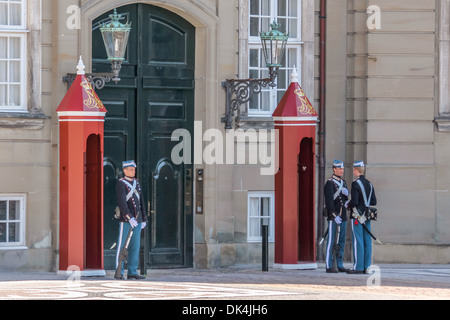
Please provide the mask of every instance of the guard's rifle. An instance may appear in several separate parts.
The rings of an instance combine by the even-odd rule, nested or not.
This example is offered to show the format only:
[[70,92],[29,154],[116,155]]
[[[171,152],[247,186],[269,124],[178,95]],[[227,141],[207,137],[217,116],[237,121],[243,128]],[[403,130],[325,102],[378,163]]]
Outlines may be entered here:
[[[334,258],[333,263],[334,266],[336,266],[336,270],[338,269],[337,260],[337,258],[341,258],[340,253],[340,246],[339,244],[340,232],[342,220],[341,223],[336,223],[337,225],[337,227],[335,235],[335,241],[333,246],[332,253]],[[342,205],[340,211],[338,218],[342,216]],[[342,202],[342,198],[341,201],[341,203],[343,206]]]
[[339,254],[340,248],[339,242],[340,232],[340,228],[341,228],[340,224],[337,224],[337,229],[335,235],[335,240],[332,251],[332,254],[334,258],[333,261],[333,267],[337,267],[334,269],[338,270],[337,261],[338,256],[340,258]]
[[131,238],[133,234],[133,229],[132,227],[129,231],[124,245],[120,251],[119,256],[118,263],[115,274],[114,278],[117,280],[121,279],[122,275],[121,276],[122,263],[126,261],[128,261],[128,247],[131,240]]

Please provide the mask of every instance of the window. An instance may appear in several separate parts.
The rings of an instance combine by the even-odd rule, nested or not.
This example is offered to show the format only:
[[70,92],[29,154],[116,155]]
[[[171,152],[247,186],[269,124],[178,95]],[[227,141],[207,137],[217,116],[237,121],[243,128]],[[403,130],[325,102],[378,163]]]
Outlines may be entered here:
[[25,0],[0,0],[0,28],[21,29],[25,29]]
[[27,111],[26,92],[26,85],[27,81],[26,76],[27,63],[26,50],[26,31],[25,0],[0,0],[0,111],[4,112]]
[[9,247],[25,246],[25,196],[0,196],[0,248]]
[[261,227],[263,218],[269,218],[269,241],[274,242],[274,197],[273,192],[248,192],[248,215],[247,234],[247,238],[248,242],[261,242],[262,240]]
[[249,78],[266,78],[269,76],[262,51],[260,37],[260,31],[271,29],[269,25],[275,21],[280,25],[280,31],[289,33],[289,38],[286,51],[286,56],[284,64],[280,69],[278,75],[276,88],[263,88],[261,94],[254,96],[249,103],[248,115],[253,116],[271,116],[276,107],[290,84],[290,76],[294,66],[299,70],[302,64],[301,57],[302,57],[301,24],[301,0],[250,0],[249,33]]
[[9,111],[17,111],[25,109],[26,105],[25,100],[26,93],[25,88],[25,55],[24,51],[25,45],[25,35],[9,35],[4,33],[0,33],[0,108]]

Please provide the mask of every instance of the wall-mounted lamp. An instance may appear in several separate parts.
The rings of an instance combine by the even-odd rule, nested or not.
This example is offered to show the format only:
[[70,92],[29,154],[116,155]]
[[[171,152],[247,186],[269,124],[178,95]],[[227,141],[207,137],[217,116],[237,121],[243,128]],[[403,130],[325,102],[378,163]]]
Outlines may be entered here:
[[[102,24],[100,28],[109,61],[111,62],[112,73],[88,73],[86,76],[95,90],[101,90],[108,82],[112,81],[116,82],[120,81],[119,75],[122,63],[125,59],[125,54],[131,29],[131,21],[123,24],[119,21],[123,19],[121,14],[118,14],[116,9],[114,9],[114,13],[109,15],[110,21]],[[67,74],[62,80],[68,84],[69,88],[76,76],[76,74]]]
[[228,79],[222,82],[222,87],[226,88],[226,106],[225,115],[221,120],[225,125],[225,129],[232,129],[232,125],[234,114],[239,108],[239,106],[248,102],[254,94],[259,94],[262,88],[267,86],[276,87],[275,81],[277,77],[279,69],[284,58],[286,50],[286,46],[288,38],[288,34],[279,31],[280,25],[274,21],[271,25],[271,30],[267,32],[261,32],[260,36],[266,65],[269,69],[269,78],[261,79]]

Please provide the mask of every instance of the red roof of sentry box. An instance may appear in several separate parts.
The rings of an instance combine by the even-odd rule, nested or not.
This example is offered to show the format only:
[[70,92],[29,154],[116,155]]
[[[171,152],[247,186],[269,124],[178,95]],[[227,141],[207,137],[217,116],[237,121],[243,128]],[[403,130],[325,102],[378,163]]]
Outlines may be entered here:
[[78,71],[77,76],[56,111],[58,112],[87,112],[106,113],[107,111],[103,104],[93,89],[91,85],[85,76],[84,69],[84,65],[80,56],[80,61],[78,67],[77,65]]
[[292,77],[292,81],[288,89],[279,104],[273,115],[274,118],[281,118],[290,117],[297,118],[308,117],[308,118],[315,117],[319,117],[316,111],[308,99],[302,88],[300,86],[298,82],[298,74],[296,77],[296,70],[294,70]]

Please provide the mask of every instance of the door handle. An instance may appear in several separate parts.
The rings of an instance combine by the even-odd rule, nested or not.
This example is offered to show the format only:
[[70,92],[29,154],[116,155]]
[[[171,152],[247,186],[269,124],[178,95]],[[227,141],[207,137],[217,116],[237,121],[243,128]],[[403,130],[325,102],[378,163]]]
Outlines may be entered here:
[[155,210],[151,210],[151,203],[152,202],[148,201],[148,216],[150,216],[150,214],[154,214],[156,213]]

